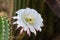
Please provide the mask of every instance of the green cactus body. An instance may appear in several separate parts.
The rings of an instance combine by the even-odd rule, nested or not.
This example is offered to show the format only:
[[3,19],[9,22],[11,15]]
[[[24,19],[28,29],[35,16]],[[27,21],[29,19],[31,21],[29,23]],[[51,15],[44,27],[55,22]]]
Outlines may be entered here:
[[8,40],[9,38],[9,24],[8,20],[6,16],[0,16],[0,40]]

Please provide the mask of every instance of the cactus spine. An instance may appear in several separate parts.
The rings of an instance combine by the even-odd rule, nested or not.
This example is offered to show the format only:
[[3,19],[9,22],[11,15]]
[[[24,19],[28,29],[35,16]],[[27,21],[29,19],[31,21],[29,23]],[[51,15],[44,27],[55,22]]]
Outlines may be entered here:
[[8,16],[0,16],[0,40],[9,40],[9,23],[7,17]]

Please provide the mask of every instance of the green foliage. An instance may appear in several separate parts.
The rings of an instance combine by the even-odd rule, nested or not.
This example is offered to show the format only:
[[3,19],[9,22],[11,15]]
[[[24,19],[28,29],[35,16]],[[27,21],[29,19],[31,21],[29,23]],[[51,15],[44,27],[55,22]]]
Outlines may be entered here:
[[0,16],[0,40],[9,40],[9,25],[8,20],[6,16]]

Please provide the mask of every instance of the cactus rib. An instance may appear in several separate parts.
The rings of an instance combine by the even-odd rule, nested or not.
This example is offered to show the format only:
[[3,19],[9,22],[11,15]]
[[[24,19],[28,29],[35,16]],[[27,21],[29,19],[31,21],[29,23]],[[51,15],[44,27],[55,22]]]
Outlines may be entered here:
[[9,24],[8,20],[6,16],[0,16],[0,40],[8,40],[9,38]]

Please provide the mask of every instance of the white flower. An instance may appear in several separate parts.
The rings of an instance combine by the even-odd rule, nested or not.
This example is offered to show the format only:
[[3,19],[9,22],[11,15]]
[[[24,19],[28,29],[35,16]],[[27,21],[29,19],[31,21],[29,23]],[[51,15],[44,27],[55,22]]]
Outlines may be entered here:
[[20,34],[22,34],[23,30],[28,32],[27,33],[30,37],[30,31],[36,35],[36,30],[39,31],[43,30],[41,28],[43,25],[43,20],[40,14],[34,9],[27,8],[25,9],[21,9],[16,12],[18,15],[13,17],[13,19],[17,19],[17,21],[12,24],[18,24],[17,27],[17,28],[22,27],[21,32],[20,30]]

